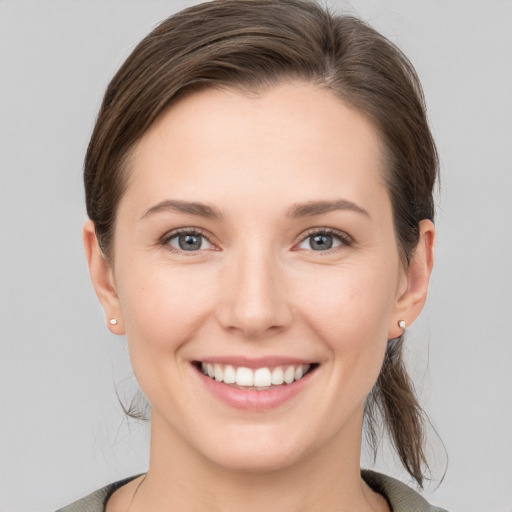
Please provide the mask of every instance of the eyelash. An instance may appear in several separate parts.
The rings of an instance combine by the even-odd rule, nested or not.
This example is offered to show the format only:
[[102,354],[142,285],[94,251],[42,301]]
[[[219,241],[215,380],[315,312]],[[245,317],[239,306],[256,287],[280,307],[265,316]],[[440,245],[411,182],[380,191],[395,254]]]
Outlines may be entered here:
[[160,242],[161,246],[166,246],[171,252],[179,254],[183,254],[187,256],[193,256],[202,251],[189,251],[179,250],[169,245],[169,242],[175,237],[186,234],[200,235],[208,241],[212,245],[209,238],[210,236],[206,231],[201,228],[193,227],[188,227],[186,228],[180,228],[164,235],[164,236]]
[[312,228],[302,235],[300,240],[299,244],[311,237],[319,234],[331,236],[341,242],[340,246],[322,251],[314,251],[313,249],[309,249],[309,251],[316,253],[320,255],[327,255],[340,250],[344,248],[352,246],[354,244],[354,240],[351,236],[346,233],[342,231],[337,230],[333,228]]
[[[321,234],[331,236],[341,242],[340,246],[322,251],[314,251],[313,249],[309,249],[308,251],[321,254],[330,254],[345,247],[349,247],[354,244],[354,239],[346,233],[332,228],[312,228],[302,235],[299,241],[294,246],[302,243],[310,237]],[[195,227],[188,227],[186,228],[180,228],[164,235],[160,242],[160,245],[165,246],[173,253],[184,254],[188,256],[193,256],[198,254],[202,250],[190,251],[179,250],[169,245],[169,242],[174,238],[181,235],[188,234],[200,235],[212,245],[214,245],[210,240],[210,235],[204,229]]]

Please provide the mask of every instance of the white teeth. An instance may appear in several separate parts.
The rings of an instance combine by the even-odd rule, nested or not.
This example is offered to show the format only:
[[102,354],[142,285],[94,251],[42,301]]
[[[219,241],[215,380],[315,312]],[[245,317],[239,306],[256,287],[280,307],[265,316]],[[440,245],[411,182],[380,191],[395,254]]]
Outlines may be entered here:
[[289,366],[284,373],[284,380],[286,384],[290,384],[294,381],[295,375],[295,369],[293,366]]
[[308,371],[311,365],[290,365],[286,367],[279,366],[272,369],[265,367],[252,370],[246,367],[240,367],[236,368],[231,365],[224,365],[216,363],[201,363],[201,369],[202,373],[219,382],[223,382],[226,384],[235,384],[240,387],[252,387],[258,389],[268,389],[271,385],[276,386],[280,386],[284,384],[289,384],[301,379]]
[[223,381],[224,379],[224,374],[223,370],[221,366],[217,364],[215,364],[214,367],[214,377],[216,381]]
[[227,365],[224,370],[224,383],[228,384],[232,384],[236,382],[236,370],[231,365]]
[[271,380],[271,384],[276,385],[282,385],[284,382],[284,373],[282,368],[281,367],[277,367],[272,371]]
[[257,387],[267,387],[271,385],[271,373],[269,369],[267,368],[261,368],[254,371],[254,383],[253,385]]
[[236,372],[236,384],[239,386],[254,386],[254,375],[252,370],[248,368],[243,367],[239,367]]

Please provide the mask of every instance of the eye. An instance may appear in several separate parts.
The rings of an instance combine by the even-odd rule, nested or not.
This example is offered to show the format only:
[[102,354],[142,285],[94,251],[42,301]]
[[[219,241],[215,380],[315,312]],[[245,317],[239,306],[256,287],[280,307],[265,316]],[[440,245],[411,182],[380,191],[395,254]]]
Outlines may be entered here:
[[298,246],[299,249],[311,250],[317,252],[326,251],[337,248],[341,246],[348,246],[352,244],[352,239],[345,233],[330,229],[325,229],[312,232],[301,241]]
[[194,229],[189,230],[182,230],[171,233],[164,239],[163,243],[168,246],[177,251],[194,252],[211,249],[213,247],[205,235]]

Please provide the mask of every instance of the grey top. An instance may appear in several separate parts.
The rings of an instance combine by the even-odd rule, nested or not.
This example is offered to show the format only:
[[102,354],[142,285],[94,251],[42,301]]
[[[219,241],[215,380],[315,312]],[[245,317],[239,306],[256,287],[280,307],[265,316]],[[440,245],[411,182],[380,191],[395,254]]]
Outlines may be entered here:
[[[362,470],[361,473],[363,479],[372,489],[385,497],[389,504],[392,512],[447,512],[443,509],[432,506],[418,493],[403,483],[389,476],[369,470]],[[65,507],[58,510],[57,512],[104,512],[106,502],[117,489],[141,475],[137,475],[114,483],[106,486],[79,500]]]

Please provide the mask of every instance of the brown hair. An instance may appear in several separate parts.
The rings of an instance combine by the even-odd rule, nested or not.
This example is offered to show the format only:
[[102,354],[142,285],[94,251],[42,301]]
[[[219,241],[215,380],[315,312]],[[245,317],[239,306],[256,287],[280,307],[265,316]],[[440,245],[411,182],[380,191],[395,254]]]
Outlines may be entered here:
[[[386,152],[385,178],[392,203],[397,244],[405,266],[419,240],[419,221],[434,217],[433,191],[438,165],[436,148],[428,126],[421,86],[412,65],[399,49],[362,21],[351,16],[335,15],[308,0],[217,0],[190,7],[165,20],[137,45],[108,86],[86,154],[84,176],[88,216],[94,221],[99,243],[107,258],[111,257],[117,206],[126,186],[129,171],[126,164],[136,144],[163,110],[185,93],[206,87],[227,87],[249,92],[258,92],[286,80],[307,81],[328,89],[349,105],[368,116],[379,130]],[[367,432],[375,452],[376,448],[376,413],[380,412],[402,463],[421,487],[428,464],[424,452],[425,416],[417,401],[414,389],[402,362],[402,337],[389,341],[382,369],[375,386],[366,403]]]

